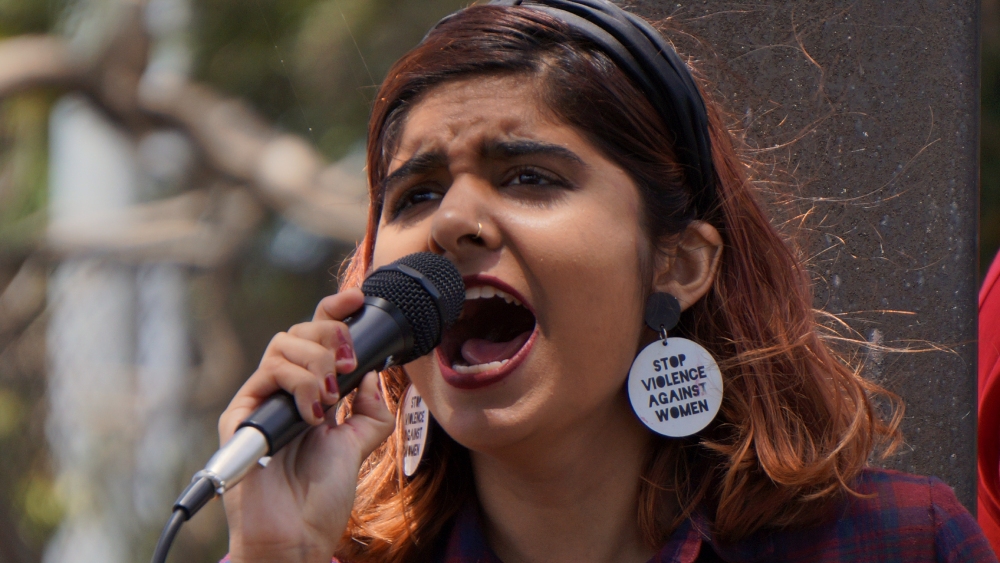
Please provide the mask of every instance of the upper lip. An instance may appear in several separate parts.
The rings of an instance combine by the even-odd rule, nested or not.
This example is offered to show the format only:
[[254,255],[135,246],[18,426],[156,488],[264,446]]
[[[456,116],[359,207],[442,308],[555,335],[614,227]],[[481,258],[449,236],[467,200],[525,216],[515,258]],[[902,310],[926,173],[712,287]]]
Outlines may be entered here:
[[493,276],[485,274],[477,274],[463,277],[464,284],[467,289],[475,287],[490,286],[503,291],[518,299],[534,316],[535,312],[532,306],[524,296],[510,285]]

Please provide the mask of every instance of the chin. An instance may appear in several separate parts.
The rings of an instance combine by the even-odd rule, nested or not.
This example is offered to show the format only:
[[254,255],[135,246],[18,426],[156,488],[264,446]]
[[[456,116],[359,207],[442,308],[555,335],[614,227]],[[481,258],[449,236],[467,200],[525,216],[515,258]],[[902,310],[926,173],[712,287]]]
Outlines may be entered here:
[[537,417],[523,416],[528,413],[518,413],[514,408],[489,410],[481,410],[460,408],[453,411],[446,421],[437,421],[450,437],[469,450],[482,453],[495,452],[508,449],[522,443],[533,434],[536,426],[532,421]]

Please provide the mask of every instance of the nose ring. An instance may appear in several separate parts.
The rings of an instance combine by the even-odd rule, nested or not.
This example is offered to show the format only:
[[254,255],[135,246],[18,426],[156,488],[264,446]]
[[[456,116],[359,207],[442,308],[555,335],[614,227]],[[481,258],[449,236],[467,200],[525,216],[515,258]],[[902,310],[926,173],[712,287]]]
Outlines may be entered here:
[[478,228],[477,232],[472,238],[476,240],[480,240],[480,236],[482,231],[482,227],[481,222],[477,222]]

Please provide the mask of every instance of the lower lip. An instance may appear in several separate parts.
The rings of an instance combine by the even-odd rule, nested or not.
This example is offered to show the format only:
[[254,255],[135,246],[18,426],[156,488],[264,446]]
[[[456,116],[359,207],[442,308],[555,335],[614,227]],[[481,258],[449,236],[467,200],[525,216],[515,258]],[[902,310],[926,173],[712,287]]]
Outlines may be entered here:
[[436,349],[436,355],[442,376],[446,383],[458,389],[467,390],[473,390],[483,388],[496,383],[504,379],[524,361],[533,345],[538,333],[537,323],[531,335],[518,352],[499,368],[472,374],[464,374],[456,372],[451,366],[447,364],[447,359],[443,357],[440,348]]

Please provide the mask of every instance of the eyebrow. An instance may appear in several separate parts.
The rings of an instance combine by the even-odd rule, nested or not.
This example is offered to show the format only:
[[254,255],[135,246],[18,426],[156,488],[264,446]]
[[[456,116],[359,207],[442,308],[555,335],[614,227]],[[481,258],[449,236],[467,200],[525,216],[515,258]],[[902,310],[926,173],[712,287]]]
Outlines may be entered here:
[[443,152],[437,151],[430,151],[415,155],[390,174],[382,181],[381,190],[383,193],[389,186],[398,181],[409,176],[418,175],[426,173],[447,166],[447,157]]
[[[485,141],[480,148],[480,156],[487,160],[499,160],[536,155],[542,155],[554,157],[582,166],[586,166],[585,162],[574,152],[560,145],[533,140],[499,141]],[[381,189],[383,193],[393,184],[407,177],[427,173],[447,166],[447,157],[443,152],[436,150],[417,154],[405,162],[382,181]]]
[[560,145],[538,141],[528,140],[517,140],[513,141],[488,141],[481,146],[480,153],[484,159],[498,160],[533,155],[542,155],[556,157],[580,165],[585,165],[584,161],[572,151]]

